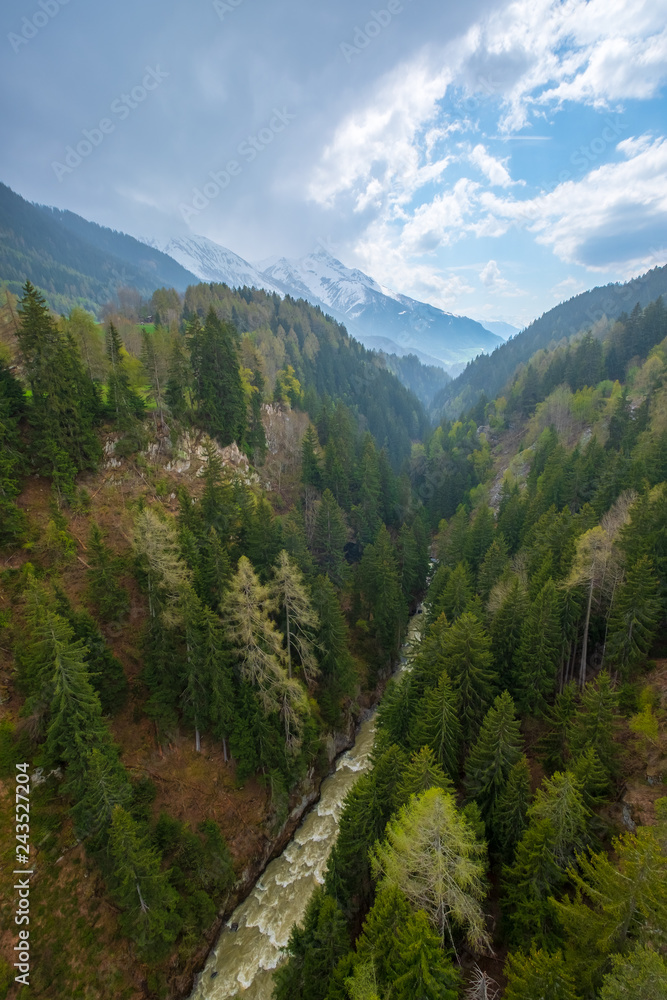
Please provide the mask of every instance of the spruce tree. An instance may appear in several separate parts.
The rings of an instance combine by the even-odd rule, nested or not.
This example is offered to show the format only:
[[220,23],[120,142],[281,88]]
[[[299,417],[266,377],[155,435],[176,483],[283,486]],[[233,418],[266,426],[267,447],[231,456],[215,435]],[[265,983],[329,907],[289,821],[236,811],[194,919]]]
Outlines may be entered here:
[[436,687],[427,691],[417,709],[415,724],[415,742],[430,747],[444,771],[453,781],[457,781],[459,776],[459,762],[461,739],[461,731],[456,694],[447,673],[443,671]]
[[131,427],[135,419],[142,416],[144,407],[143,401],[131,387],[123,352],[124,350],[121,339],[114,324],[110,321],[106,331],[106,351],[109,364],[109,371],[107,379],[107,405],[110,412],[120,427],[126,430]]
[[618,860],[615,865],[606,853],[594,854],[589,858],[580,853],[577,859],[577,869],[571,867],[569,874],[577,890],[575,898],[553,901],[554,910],[567,938],[566,955],[579,983],[588,991],[599,986],[602,975],[609,969],[610,956],[615,953],[626,953],[634,943],[660,948],[664,945],[664,929],[667,925],[667,860],[651,827],[640,827],[635,834],[625,834],[613,843]]
[[229,323],[221,321],[211,306],[208,313],[203,328],[196,317],[188,327],[188,335],[194,380],[193,385],[193,397],[197,424],[213,436],[223,446],[243,440],[246,428],[246,404],[240,372],[238,352],[239,344],[237,330]]
[[588,747],[594,747],[602,764],[610,776],[614,774],[616,769],[617,749],[613,738],[618,720],[618,693],[614,690],[609,674],[604,670],[594,682],[587,683],[582,693],[580,705],[571,722],[568,734],[568,745],[575,761]]
[[189,403],[190,389],[192,378],[192,370],[183,339],[180,335],[176,334],[173,338],[168,362],[167,379],[165,390],[165,401],[174,417],[180,420],[186,415]]
[[407,803],[412,795],[418,795],[430,788],[435,787],[447,792],[453,792],[453,783],[437,761],[433,752],[429,747],[423,747],[414,753],[401,776],[398,792],[401,803]]
[[362,593],[366,607],[371,632],[374,636],[378,655],[381,660],[392,659],[396,656],[407,620],[407,606],[401,590],[396,553],[386,526],[382,525],[374,544],[366,546],[359,569]]
[[150,846],[137,823],[119,804],[113,810],[109,841],[109,851],[112,861],[112,872],[110,878],[112,894],[123,910],[120,920],[121,927],[126,935],[136,942],[141,954],[162,955],[174,941],[180,929],[181,921],[177,914],[178,895],[169,883],[169,874],[161,871],[159,854]]
[[450,575],[439,599],[433,609],[432,616],[436,616],[443,612],[447,617],[448,621],[452,622],[468,609],[468,605],[473,595],[473,582],[471,573],[467,563],[461,562],[455,568]]
[[503,686],[514,692],[514,682],[518,672],[518,656],[525,622],[528,610],[528,602],[526,593],[518,578],[515,577],[510,584],[505,597],[493,618],[491,630],[493,657],[496,671]]
[[391,965],[395,952],[398,933],[411,916],[411,909],[404,896],[395,885],[381,885],[378,889],[374,903],[364,922],[362,930],[356,942],[356,956],[359,965],[373,965],[378,986],[388,985],[391,980]]
[[483,818],[489,822],[499,796],[506,784],[510,771],[521,758],[521,740],[519,723],[515,718],[514,702],[506,690],[495,699],[494,703],[485,716],[476,742],[471,749],[466,762],[466,787],[469,797],[475,799],[480,808]]
[[663,608],[659,593],[660,585],[650,558],[642,555],[628,572],[626,579],[615,596],[609,623],[607,654],[613,663],[618,666],[625,677],[630,669],[645,658],[650,648],[658,623],[662,616]]
[[451,679],[459,700],[460,716],[464,740],[469,743],[475,738],[493,697],[496,677],[492,669],[492,659],[489,638],[483,626],[475,616],[465,612],[445,633],[443,645]]
[[573,978],[561,953],[557,952],[553,954],[546,950],[533,947],[529,954],[518,952],[511,953],[508,957],[505,973],[507,980],[507,987],[504,994],[504,1000],[545,1000],[580,1000]]
[[103,621],[118,621],[125,617],[129,611],[129,594],[118,582],[119,573],[117,563],[110,549],[106,546],[102,532],[98,524],[93,522],[88,541],[88,558],[89,568],[87,574],[89,597]]
[[322,472],[317,451],[319,444],[317,438],[317,434],[312,424],[309,424],[302,442],[302,458],[301,481],[304,486],[311,486],[316,489],[320,489],[322,484]]
[[531,798],[530,770],[527,758],[523,755],[511,768],[504,786],[497,799],[491,819],[492,838],[500,856],[506,863],[511,862],[516,847],[527,825],[527,813]]
[[426,913],[422,910],[416,910],[397,931],[395,948],[390,964],[390,995],[397,1000],[457,1000],[461,985],[461,976],[443,953],[438,936],[429,924]]
[[481,563],[478,574],[478,589],[483,601],[487,600],[494,585],[502,576],[509,564],[507,544],[503,536],[499,535],[488,548]]
[[516,673],[514,679],[517,705],[521,714],[542,714],[555,688],[558,665],[561,653],[561,633],[558,597],[555,585],[550,579],[544,586],[530,607],[522,631],[520,645],[515,657]]
[[348,646],[348,627],[334,587],[328,576],[317,576],[312,587],[312,606],[319,619],[319,625],[316,636],[316,651],[319,667],[319,693],[318,700],[325,719],[332,724],[338,721],[341,699],[352,694],[356,679],[354,665]]
[[612,971],[605,976],[599,996],[601,1000],[624,1000],[640,997],[644,1000],[663,1000],[667,993],[667,960],[657,952],[647,947],[639,946],[627,955],[612,955]]
[[39,467],[53,476],[56,488],[70,496],[74,488],[73,480],[78,470],[96,467],[102,452],[93,428],[98,414],[98,398],[92,381],[85,371],[77,348],[72,338],[61,334],[41,294],[27,281],[19,308],[20,325],[17,335],[27,380],[32,393],[29,418],[34,430],[33,455]]
[[332,493],[329,489],[325,489],[317,509],[315,521],[313,543],[313,550],[315,557],[323,572],[327,574],[336,585],[340,585],[343,581],[345,573],[344,545],[347,539],[347,530],[342,512]]

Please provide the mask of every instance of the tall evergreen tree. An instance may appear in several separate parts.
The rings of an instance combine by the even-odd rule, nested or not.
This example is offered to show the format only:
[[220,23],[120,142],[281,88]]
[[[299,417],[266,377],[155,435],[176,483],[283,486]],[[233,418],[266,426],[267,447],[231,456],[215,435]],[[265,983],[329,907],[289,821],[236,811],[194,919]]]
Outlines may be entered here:
[[321,568],[331,579],[335,584],[340,585],[343,581],[345,570],[345,562],[343,549],[347,539],[347,531],[343,514],[330,489],[325,489],[318,507],[315,520],[313,544],[313,550],[317,561]]
[[476,736],[485,714],[493,698],[496,677],[492,669],[492,659],[490,647],[490,640],[483,626],[475,616],[465,612],[446,632],[444,638],[444,651],[448,660],[450,675],[459,700],[461,724],[465,741],[470,742]]
[[107,379],[108,408],[121,428],[128,429],[134,420],[143,414],[144,406],[143,401],[131,387],[123,352],[123,345],[117,330],[113,323],[109,322],[106,331],[106,351],[109,364],[109,371]]
[[504,786],[497,799],[491,819],[492,839],[502,859],[507,863],[511,862],[516,847],[527,825],[527,812],[531,797],[530,768],[526,757],[522,756],[511,768]]
[[28,281],[19,307],[20,325],[17,334],[27,380],[32,393],[29,419],[34,431],[33,453],[39,465],[53,476],[55,485],[66,494],[72,493],[74,476],[78,470],[96,467],[102,451],[93,429],[99,409],[99,402],[93,382],[85,371],[73,338],[61,334],[41,295]]
[[554,582],[550,579],[541,590],[531,605],[523,626],[520,645],[515,658],[516,668],[514,686],[518,708],[522,714],[542,714],[556,684],[557,670],[561,652],[561,635],[558,596]]
[[300,570],[290,559],[284,548],[279,554],[270,588],[278,604],[280,621],[285,623],[285,636],[288,677],[292,677],[292,669],[299,668],[306,682],[311,683],[316,675],[318,668],[315,652],[315,635],[320,623],[317,614],[313,609],[310,596],[307,591]]
[[624,674],[646,656],[650,648],[657,625],[662,615],[662,602],[659,596],[659,581],[654,571],[651,559],[642,555],[628,572],[626,579],[616,593],[609,622],[607,653],[613,663],[618,665]]
[[466,786],[469,797],[475,799],[479,806],[484,819],[489,822],[499,796],[505,786],[511,770],[521,757],[521,739],[518,722],[515,717],[514,703],[508,692],[504,691],[502,695],[498,696],[484,718],[477,740],[471,749],[466,764]]
[[129,610],[129,595],[118,581],[119,573],[117,563],[110,549],[106,546],[102,532],[98,524],[93,522],[88,541],[88,555],[89,569],[87,573],[89,596],[103,621],[117,621],[126,616]]
[[159,855],[154,848],[150,847],[137,822],[119,805],[115,805],[110,833],[109,848],[113,866],[110,880],[113,896],[124,910],[120,921],[123,931],[136,942],[141,952],[145,954],[160,955],[173,943],[180,929],[181,921],[177,914],[178,893],[170,886],[168,874],[161,871]]
[[443,671],[436,687],[427,690],[417,710],[415,728],[415,742],[430,747],[445,772],[453,781],[457,781],[459,776],[459,761],[461,738],[461,728],[458,711],[457,698],[448,675]]
[[551,953],[546,950],[533,947],[528,955],[518,952],[511,953],[508,957],[506,968],[507,986],[504,996],[504,1000],[545,1000],[580,1000],[571,974],[561,952]]
[[221,321],[211,306],[208,313],[203,328],[197,318],[193,319],[188,329],[192,369],[194,374],[193,395],[197,423],[215,438],[223,446],[243,440],[246,427],[246,404],[240,372],[238,352],[239,344],[237,331],[231,324]]

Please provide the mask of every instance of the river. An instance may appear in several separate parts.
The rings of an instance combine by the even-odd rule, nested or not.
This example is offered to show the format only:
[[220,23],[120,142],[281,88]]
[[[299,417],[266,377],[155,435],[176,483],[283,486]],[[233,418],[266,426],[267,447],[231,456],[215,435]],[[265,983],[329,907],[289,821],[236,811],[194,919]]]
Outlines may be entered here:
[[[323,882],[328,858],[337,834],[339,820],[346,793],[370,766],[369,760],[374,738],[374,719],[372,715],[360,727],[353,746],[337,759],[335,771],[322,782],[319,801],[309,810],[281,855],[269,864],[249,895],[234,911],[224,927],[191,994],[191,1000],[224,1000],[239,996],[246,1000],[271,1000],[274,969],[285,959],[280,949],[287,944],[292,926],[302,920],[309,900],[316,886]],[[411,647],[418,637],[420,614],[411,619],[407,638],[402,651],[400,671],[405,668]]]

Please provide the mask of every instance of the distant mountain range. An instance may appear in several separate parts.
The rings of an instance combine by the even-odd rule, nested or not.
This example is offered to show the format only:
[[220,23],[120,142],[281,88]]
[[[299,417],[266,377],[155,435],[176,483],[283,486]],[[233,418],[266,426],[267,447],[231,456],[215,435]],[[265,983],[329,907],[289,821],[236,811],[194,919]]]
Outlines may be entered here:
[[369,348],[403,356],[414,353],[422,363],[444,367],[464,363],[482,352],[490,352],[504,339],[474,320],[449,313],[386,288],[360,270],[348,268],[323,248],[300,259],[274,258],[254,265],[205,237],[193,236],[162,241],[147,239],[149,245],[171,255],[177,261],[205,281],[219,281],[233,286],[245,283],[307,300],[345,324],[349,332]]

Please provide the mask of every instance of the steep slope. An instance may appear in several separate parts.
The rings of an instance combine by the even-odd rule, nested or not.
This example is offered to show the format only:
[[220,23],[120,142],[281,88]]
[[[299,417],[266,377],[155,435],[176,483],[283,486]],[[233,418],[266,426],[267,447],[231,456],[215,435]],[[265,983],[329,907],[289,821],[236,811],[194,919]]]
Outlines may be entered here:
[[65,310],[77,302],[94,311],[112,298],[119,286],[130,286],[147,296],[163,284],[182,291],[197,278],[169,256],[125,234],[97,225],[69,212],[32,204],[21,197],[4,184],[0,184],[0,276],[16,294],[27,279],[44,291],[52,308]]
[[654,269],[623,284],[616,283],[598,287],[578,295],[550,310],[532,323],[520,334],[500,346],[490,355],[480,355],[450,384],[442,391],[435,402],[446,416],[453,417],[474,404],[483,392],[489,399],[499,394],[518,366],[527,362],[534,353],[591,327],[605,317],[613,320],[632,310],[638,302],[642,308],[667,292],[667,265]]

